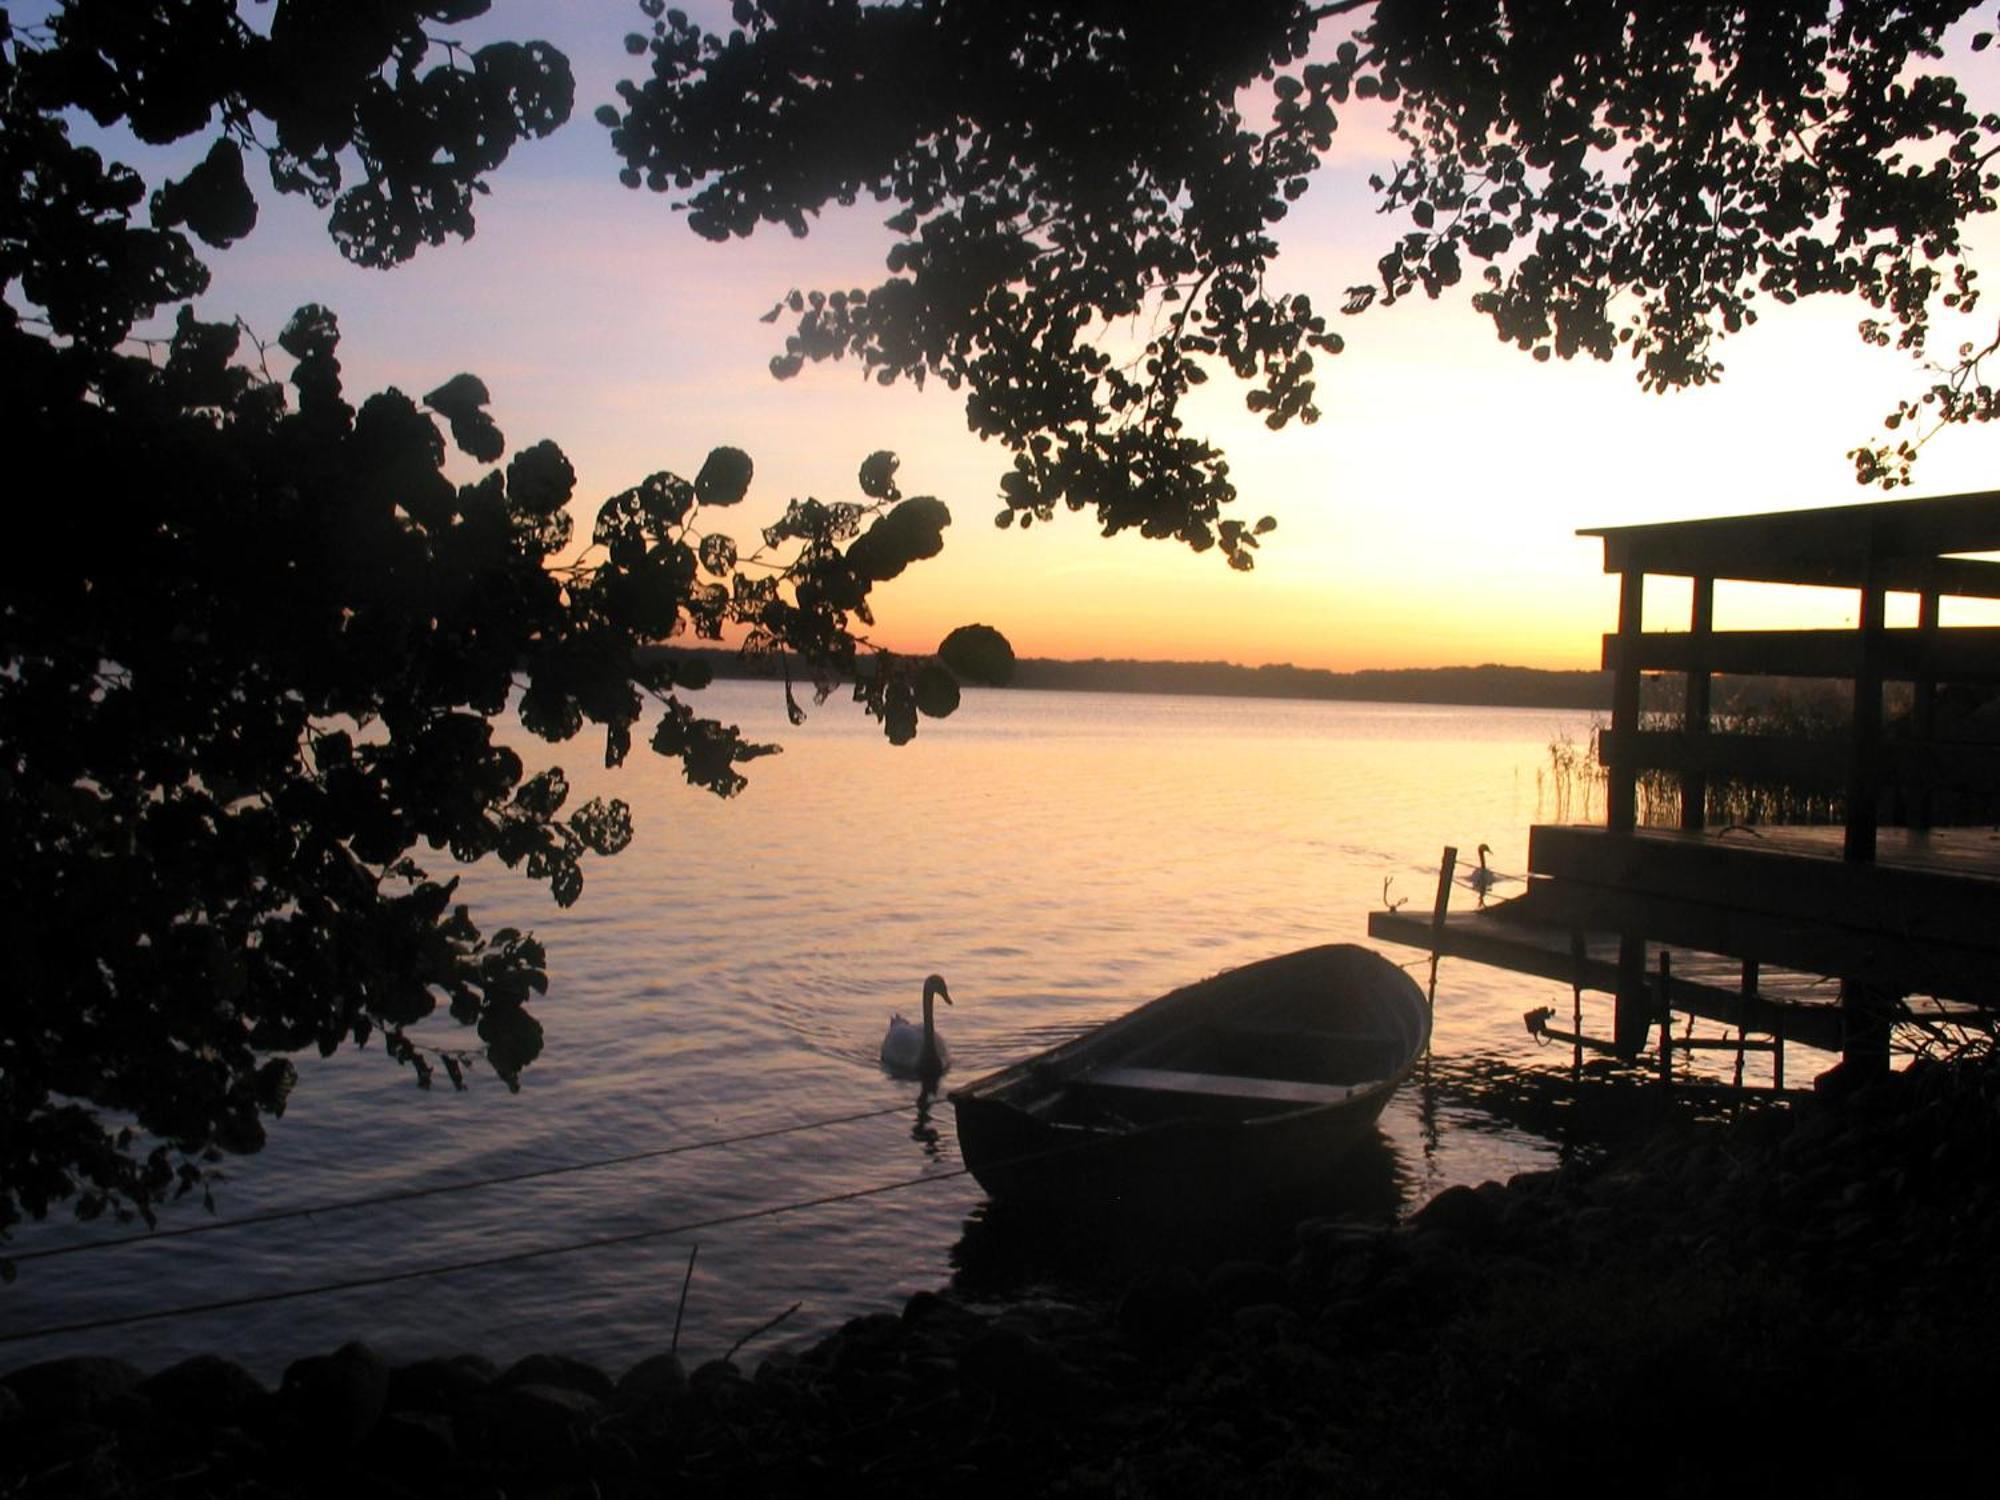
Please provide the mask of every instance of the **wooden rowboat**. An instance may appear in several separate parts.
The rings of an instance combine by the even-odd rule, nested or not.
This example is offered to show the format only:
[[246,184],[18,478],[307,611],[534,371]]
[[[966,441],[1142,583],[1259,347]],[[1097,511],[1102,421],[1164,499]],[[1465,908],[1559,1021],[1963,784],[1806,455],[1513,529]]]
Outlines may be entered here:
[[1306,1186],[1323,1179],[1342,1152],[1370,1133],[1382,1109],[1427,1046],[1431,1018],[1423,993],[1407,973],[1364,947],[1325,945],[1255,962],[1172,992],[1086,1034],[952,1091],[960,1152],[978,1182],[996,1199],[1112,1201],[1164,1193],[1262,1191]]

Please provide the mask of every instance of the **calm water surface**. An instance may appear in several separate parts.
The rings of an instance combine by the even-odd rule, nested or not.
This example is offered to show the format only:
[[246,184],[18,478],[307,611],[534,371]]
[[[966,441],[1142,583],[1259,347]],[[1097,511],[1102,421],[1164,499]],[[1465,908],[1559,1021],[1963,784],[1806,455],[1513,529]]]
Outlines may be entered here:
[[[1387,900],[1429,905],[1440,847],[1491,844],[1495,869],[1522,871],[1529,822],[1554,815],[1542,783],[1552,738],[1587,735],[1585,713],[1105,695],[971,692],[958,715],[894,750],[847,703],[831,702],[793,730],[772,687],[737,682],[707,693],[712,710],[787,748],[751,767],[751,789],[727,804],[686,787],[674,768],[637,751],[623,773],[593,772],[594,744],[530,751],[531,765],[559,758],[584,796],[605,791],[634,805],[634,847],[591,868],[582,902],[565,914],[504,868],[474,868],[462,886],[488,930],[509,922],[536,930],[551,950],[552,990],[536,1007],[549,1043],[516,1097],[480,1070],[465,1093],[420,1090],[376,1048],[300,1062],[302,1081],[263,1155],[232,1164],[217,1205],[225,1218],[580,1161],[914,1103],[916,1086],[883,1076],[875,1057],[890,1009],[914,1011],[925,974],[944,972],[957,1004],[939,1013],[963,1081],[1220,968],[1321,941],[1365,941],[1365,914]],[[927,1175],[941,1180],[875,1197],[511,1265],[78,1336],[0,1343],[0,1370],[77,1349],[121,1352],[149,1369],[203,1349],[226,1353],[271,1379],[293,1358],[361,1336],[396,1358],[473,1348],[503,1362],[537,1349],[568,1351],[619,1369],[668,1342],[691,1246],[700,1245],[679,1345],[692,1361],[714,1356],[795,1303],[799,1310],[745,1350],[750,1359],[950,1280],[961,1261],[981,1265],[983,1196],[959,1166],[948,1106],[921,1122],[908,1110],[758,1143],[271,1226],[23,1262],[0,1296],[0,1334],[682,1225]],[[1444,1187],[1550,1164],[1557,1146],[1438,1089],[1407,1087],[1391,1105],[1354,1193],[1406,1212]],[[1523,1010],[1569,1000],[1560,986],[1447,960],[1437,1001],[1436,1063],[1559,1062],[1525,1036]],[[104,1228],[48,1223],[19,1235],[16,1252],[104,1236]],[[200,1209],[184,1203],[162,1225],[200,1223]],[[470,1040],[449,1024],[433,1034],[444,1045]]]

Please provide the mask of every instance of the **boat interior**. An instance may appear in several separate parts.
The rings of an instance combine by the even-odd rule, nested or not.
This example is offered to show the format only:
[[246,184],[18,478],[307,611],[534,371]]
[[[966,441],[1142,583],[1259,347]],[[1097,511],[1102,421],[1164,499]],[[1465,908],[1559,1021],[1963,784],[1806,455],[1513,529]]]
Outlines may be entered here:
[[1235,1020],[1205,1023],[1172,1033],[1119,1058],[1082,1069],[1065,1079],[1044,1078],[1034,1097],[1023,1102],[1029,1113],[1051,1125],[1100,1130],[1131,1129],[1175,1119],[1253,1119],[1344,1102],[1370,1085],[1395,1075],[1407,1057],[1407,1042],[1386,1031],[1336,1030]]

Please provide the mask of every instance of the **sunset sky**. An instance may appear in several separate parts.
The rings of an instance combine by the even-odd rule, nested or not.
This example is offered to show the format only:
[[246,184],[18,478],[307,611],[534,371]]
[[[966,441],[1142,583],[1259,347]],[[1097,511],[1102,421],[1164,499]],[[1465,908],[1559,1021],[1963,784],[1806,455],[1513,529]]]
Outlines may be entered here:
[[[461,35],[545,36],[568,51],[579,78],[575,113],[563,132],[517,150],[479,207],[479,233],[384,274],[345,265],[308,204],[264,193],[261,227],[233,252],[211,254],[216,283],[197,308],[204,317],[242,316],[271,340],[297,305],[317,300],[339,314],[350,395],[392,384],[420,394],[462,369],[483,377],[511,446],[553,437],[579,470],[579,531],[604,497],[661,468],[692,475],[715,444],[744,447],[758,466],[749,502],[727,520],[746,538],[797,495],[856,499],[855,468],[875,448],[899,453],[904,492],[937,494],[955,515],[944,553],[878,591],[879,643],[926,651],[953,625],[978,620],[1000,627],[1023,655],[1219,659],[1348,669],[1499,661],[1549,667],[1593,666],[1616,602],[1594,544],[1576,528],[1882,498],[1855,486],[1846,450],[1879,434],[1879,418],[1917,373],[1906,356],[1863,349],[1853,328],[1866,309],[1843,301],[1779,311],[1725,346],[1722,385],[1663,398],[1639,391],[1630,364],[1539,365],[1500,343],[1459,296],[1339,320],[1348,351],[1320,364],[1320,423],[1272,434],[1242,408],[1243,387],[1224,377],[1206,386],[1198,422],[1228,450],[1244,519],[1278,518],[1251,575],[1169,543],[1100,538],[1086,514],[1023,534],[992,526],[1006,453],[973,440],[952,392],[878,388],[850,364],[821,365],[782,385],[766,373],[783,331],[757,320],[790,287],[870,285],[882,279],[886,209],[868,204],[820,222],[803,242],[777,230],[719,247],[697,239],[662,196],[624,190],[594,108],[645,60],[626,58],[618,38],[643,18],[623,0],[506,4]],[[1345,114],[1334,155],[1284,226],[1275,286],[1306,292],[1330,315],[1402,225],[1375,214],[1365,177],[1393,159],[1383,111]],[[2000,484],[2000,429],[1948,432],[1926,450],[1911,494],[1945,493]],[[1951,58],[1977,103],[2000,104],[2000,67],[1957,46]],[[726,5],[687,6],[713,26]]]

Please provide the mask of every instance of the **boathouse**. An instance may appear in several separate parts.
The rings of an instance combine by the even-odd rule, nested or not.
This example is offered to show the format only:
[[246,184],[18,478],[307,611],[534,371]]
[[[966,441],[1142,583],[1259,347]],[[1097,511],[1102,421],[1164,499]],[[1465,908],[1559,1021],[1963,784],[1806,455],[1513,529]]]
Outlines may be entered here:
[[[2000,1000],[2000,636],[1995,609],[1957,602],[2000,599],[2000,491],[1952,496],[1583,531],[1602,540],[1605,571],[1621,577],[1617,629],[1603,638],[1603,665],[1615,675],[1611,720],[1595,747],[1605,774],[1603,825],[1550,824],[1531,828],[1526,893],[1475,912],[1448,911],[1449,868],[1433,913],[1377,912],[1368,921],[1371,936],[1561,981],[1577,993],[1572,1030],[1550,1027],[1551,1011],[1530,1012],[1529,1025],[1575,1045],[1635,1056],[1656,1039],[1664,1077],[1682,1047],[1734,1046],[1772,1052],[1780,1086],[1787,1040],[1841,1053],[1844,1072],[1886,1069],[1898,1029],[1991,1028]],[[1852,712],[1834,734],[1743,732],[1712,714],[1716,685],[1730,678],[1830,679]],[[1801,587],[1851,591],[1838,627],[1716,629],[1717,584]],[[1771,782],[1826,791],[1843,819],[1826,827],[1734,822],[1711,791],[1730,783]],[[1647,630],[1647,580],[1690,579],[1655,589],[1691,595],[1686,620]],[[1588,1037],[1581,1004],[1586,990],[1615,997],[1609,1037]],[[1664,827],[1642,818],[1642,788],[1665,789],[1678,810]],[[1677,1034],[1676,1017],[1725,1023],[1734,1039]]]

